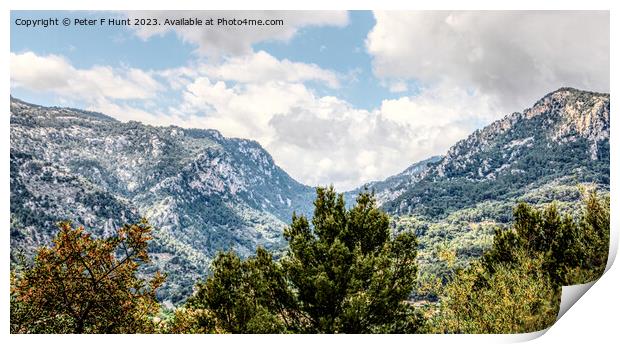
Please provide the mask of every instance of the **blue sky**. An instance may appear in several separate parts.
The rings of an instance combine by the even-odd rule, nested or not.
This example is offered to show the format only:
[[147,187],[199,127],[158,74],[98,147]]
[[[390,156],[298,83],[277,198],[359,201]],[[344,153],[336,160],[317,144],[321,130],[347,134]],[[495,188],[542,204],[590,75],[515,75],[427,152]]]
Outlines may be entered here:
[[[609,92],[609,13],[588,11],[502,12],[416,11],[412,12],[328,11],[171,11],[113,12],[11,11],[11,95],[40,105],[67,106],[101,112],[123,121],[135,120],[154,125],[217,129],[225,135],[256,140],[271,153],[277,163],[298,180],[309,185],[333,184],[340,190],[351,189],[368,181],[386,178],[423,159],[446,152],[449,147],[473,131],[509,113],[525,109],[547,93],[564,86],[604,92]],[[159,20],[185,18],[217,18],[284,19],[284,26],[100,26],[55,26],[34,28],[17,25],[18,20],[50,18],[155,18]]]
[[[69,27],[26,28],[15,24],[16,18],[97,18],[119,16],[114,13],[51,11],[11,11],[11,52],[18,53],[32,51],[39,55],[47,55],[52,54],[64,56],[74,67],[87,68],[97,65],[105,65],[117,67],[126,66],[144,69],[162,69],[178,67],[198,58],[193,45],[178,39],[173,32],[143,40],[126,27],[95,26],[77,28],[73,26]],[[255,50],[264,50],[276,58],[314,64],[326,69],[332,70],[347,76],[346,86],[335,91],[325,89],[319,84],[311,85],[319,95],[335,95],[360,108],[370,109],[378,107],[383,99],[404,93],[389,91],[387,85],[381,83],[372,73],[372,61],[365,48],[366,35],[376,23],[371,11],[352,11],[348,13],[349,23],[343,27],[326,26],[316,27],[303,27],[290,41],[266,41],[252,45]],[[13,96],[48,105],[55,105],[55,99],[46,94],[31,93],[24,89],[13,89]]]

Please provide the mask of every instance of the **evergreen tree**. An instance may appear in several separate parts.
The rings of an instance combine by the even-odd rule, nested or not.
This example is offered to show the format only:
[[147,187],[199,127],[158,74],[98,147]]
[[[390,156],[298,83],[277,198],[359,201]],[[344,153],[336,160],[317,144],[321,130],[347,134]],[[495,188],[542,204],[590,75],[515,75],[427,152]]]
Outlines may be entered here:
[[190,309],[199,309],[208,310],[210,314],[201,314],[203,324],[212,323],[212,332],[237,333],[280,333],[285,331],[285,314],[290,302],[289,292],[280,266],[274,262],[270,253],[260,247],[255,257],[243,260],[232,251],[218,254],[212,264],[213,275],[203,282],[197,284],[195,293],[188,301],[186,306]]
[[278,332],[331,333],[415,332],[420,318],[406,302],[416,282],[417,267],[416,262],[417,242],[413,233],[404,233],[394,237],[390,236],[388,215],[377,208],[373,195],[366,193],[360,194],[354,207],[347,211],[343,198],[331,188],[317,188],[314,214],[311,224],[305,217],[293,215],[292,224],[283,231],[290,247],[280,262],[276,262],[266,251],[259,249],[256,256],[243,261],[232,252],[220,254],[214,261],[212,267],[213,274],[205,282],[197,284],[197,291],[187,304],[191,309],[211,309],[216,325],[216,331],[239,333]]
[[347,211],[342,195],[337,195],[333,188],[318,188],[312,226],[305,217],[294,216],[291,226],[284,231],[289,244],[289,250],[282,262],[290,282],[294,288],[298,308],[304,316],[294,324],[301,332],[337,333],[402,332],[413,331],[417,325],[408,305],[404,303],[412,291],[415,283],[417,271],[416,261],[417,241],[413,233],[404,233],[394,238],[390,237],[388,216],[376,206],[374,196],[366,192],[360,194],[354,207]]
[[601,276],[606,264],[609,241],[609,198],[600,199],[594,192],[586,197],[582,214],[577,221],[569,216],[560,216],[555,203],[542,210],[537,210],[522,202],[515,208],[513,229],[496,231],[492,248],[484,254],[481,260],[458,272],[455,278],[446,286],[442,300],[440,316],[436,320],[436,332],[477,333],[517,333],[537,331],[551,326],[555,320],[559,306],[561,286],[584,283]]

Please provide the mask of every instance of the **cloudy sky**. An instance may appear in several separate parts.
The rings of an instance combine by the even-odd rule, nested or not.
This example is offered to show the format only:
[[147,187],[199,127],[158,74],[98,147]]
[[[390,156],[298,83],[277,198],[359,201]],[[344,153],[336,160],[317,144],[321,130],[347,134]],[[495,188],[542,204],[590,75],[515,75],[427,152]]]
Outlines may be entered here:
[[[13,96],[36,104],[68,106],[102,112],[123,121],[135,120],[150,124],[217,129],[227,136],[256,139],[293,178],[310,185],[333,184],[342,191],[398,173],[416,161],[441,153],[476,129],[510,113],[524,109],[549,92],[564,86],[609,93],[609,12],[358,12],[95,12],[11,12],[11,92]],[[183,17],[214,18],[283,19],[284,26],[215,26],[69,27],[27,28],[16,24],[16,19],[36,19],[49,17],[66,18],[174,18]]]

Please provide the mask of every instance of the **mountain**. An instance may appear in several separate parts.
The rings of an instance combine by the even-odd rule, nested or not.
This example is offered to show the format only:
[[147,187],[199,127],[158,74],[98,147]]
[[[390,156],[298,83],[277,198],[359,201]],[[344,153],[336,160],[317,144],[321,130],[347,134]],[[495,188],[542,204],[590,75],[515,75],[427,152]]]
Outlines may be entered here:
[[384,204],[385,209],[394,214],[422,214],[430,216],[441,216],[486,201],[515,200],[532,190],[540,189],[546,185],[573,185],[579,183],[592,183],[608,188],[609,182],[609,112],[610,108],[609,95],[563,88],[549,94],[521,113],[513,113],[475,132],[465,139],[452,146],[444,157],[436,163],[432,163],[419,177],[419,181],[403,189],[397,190],[395,197]]
[[36,106],[11,98],[11,261],[16,261],[19,255],[31,256],[36,245],[47,243],[56,231],[55,222],[68,219],[102,234],[109,233],[123,223],[137,220],[144,215],[155,228],[152,252],[156,266],[169,272],[169,280],[162,289],[162,296],[176,302],[189,294],[196,278],[205,274],[210,260],[218,250],[233,249],[243,255],[251,254],[258,245],[277,251],[283,246],[282,230],[293,211],[308,213],[314,197],[314,189],[297,182],[275,164],[271,156],[255,141],[224,137],[215,130],[184,129],[177,127],[155,127],[135,122],[123,123],[102,114],[66,108]]
[[[208,273],[208,264],[218,250],[233,249],[243,255],[249,255],[260,245],[279,253],[284,244],[282,230],[293,212],[310,214],[315,190],[297,182],[275,164],[271,156],[255,141],[223,137],[218,131],[150,126],[135,122],[123,123],[105,115],[73,109],[37,106],[11,98],[11,260],[16,265],[22,255],[32,257],[34,248],[49,241],[56,231],[55,222],[70,219],[103,236],[123,224],[145,216],[154,225],[154,239],[150,249],[154,264],[146,269],[159,268],[168,273],[168,280],[160,291],[160,298],[176,303],[189,295],[196,280]],[[418,236],[421,281],[428,275],[443,278],[457,267],[464,266],[491,245],[495,228],[509,226],[516,201],[523,201],[540,206],[556,201],[561,211],[578,210],[582,187],[595,188],[601,193],[609,193],[609,131],[610,97],[605,94],[562,88],[545,96],[530,108],[509,115],[475,132],[450,148],[444,156],[430,158],[412,165],[404,171],[383,181],[371,182],[345,194],[349,205],[353,203],[356,194],[365,188],[374,190],[380,204],[391,216],[393,231],[414,231]]]
[[379,204],[383,204],[393,200],[400,196],[404,192],[417,183],[431,165],[441,160],[442,156],[435,156],[413,164],[400,173],[390,177],[382,181],[375,181],[367,183],[353,190],[344,193],[347,204],[353,204],[355,201],[355,197],[362,191],[366,190],[374,192],[376,199]]
[[[389,178],[383,182],[370,184],[376,186],[381,206],[390,214],[396,231],[414,230],[419,238],[421,271],[440,276],[452,270],[448,265],[465,266],[471,258],[479,257],[491,244],[495,228],[507,226],[512,220],[512,211],[517,202],[522,201],[539,206],[555,202],[561,211],[576,212],[581,205],[582,189],[596,189],[599,194],[609,194],[610,148],[609,144],[610,104],[609,94],[582,91],[570,88],[562,88],[545,96],[530,108],[509,115],[473,133],[450,148],[444,157],[421,163],[424,167],[411,177],[404,173]],[[452,252],[456,258],[454,262],[445,261],[446,252]],[[394,181],[410,180],[406,183]]]

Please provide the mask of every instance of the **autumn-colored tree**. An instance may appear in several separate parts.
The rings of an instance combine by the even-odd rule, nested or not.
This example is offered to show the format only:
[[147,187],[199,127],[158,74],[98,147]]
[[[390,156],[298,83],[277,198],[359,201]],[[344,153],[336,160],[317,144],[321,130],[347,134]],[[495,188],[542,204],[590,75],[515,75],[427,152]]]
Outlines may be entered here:
[[39,248],[31,266],[12,276],[11,295],[11,333],[126,333],[149,332],[153,330],[150,317],[160,309],[155,297],[155,291],[164,282],[164,277],[157,272],[149,281],[138,276],[139,265],[150,262],[147,252],[148,242],[151,238],[151,228],[145,220],[141,222],[121,227],[114,236],[103,238],[94,238],[81,227],[75,228],[68,222],[59,223],[59,231],[51,246]]
[[166,316],[158,316],[156,322],[156,332],[164,334],[205,334],[216,333],[216,319],[211,311],[206,309],[201,308],[179,307]]

